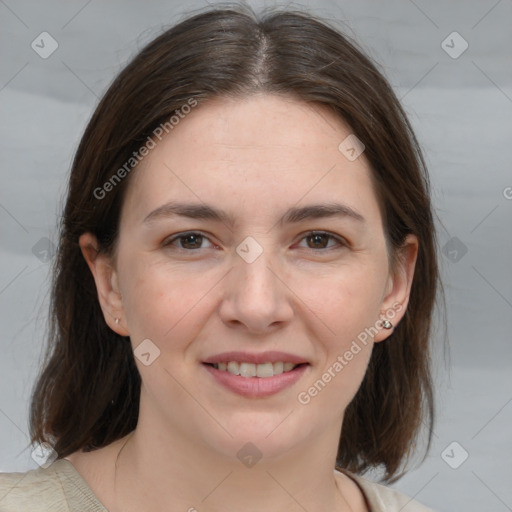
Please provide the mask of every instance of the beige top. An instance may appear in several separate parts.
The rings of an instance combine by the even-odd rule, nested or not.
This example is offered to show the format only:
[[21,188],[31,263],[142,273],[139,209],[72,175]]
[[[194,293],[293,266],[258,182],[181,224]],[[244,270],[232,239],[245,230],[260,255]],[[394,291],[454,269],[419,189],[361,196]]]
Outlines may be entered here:
[[[0,512],[108,512],[70,462],[65,459],[58,459],[46,469],[41,468],[30,470],[24,473],[0,473]],[[343,473],[353,479],[361,489],[366,498],[370,512],[435,512],[396,490],[373,482],[360,476],[344,470]]]

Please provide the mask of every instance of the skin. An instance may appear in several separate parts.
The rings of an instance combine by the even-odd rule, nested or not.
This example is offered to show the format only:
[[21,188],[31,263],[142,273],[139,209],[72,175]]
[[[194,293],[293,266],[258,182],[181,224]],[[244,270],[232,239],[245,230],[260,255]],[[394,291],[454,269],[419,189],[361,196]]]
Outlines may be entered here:
[[[139,424],[132,434],[104,448],[87,453],[77,452],[68,457],[110,512],[147,510],[276,511],[368,510],[362,494],[353,480],[333,469],[345,409],[356,394],[365,373],[374,343],[383,342],[393,330],[381,329],[306,406],[298,402],[297,394],[308,389],[351,345],[358,335],[394,309],[393,325],[398,324],[407,306],[419,241],[412,235],[405,240],[399,267],[391,272],[382,221],[365,154],[350,162],[337,147],[351,132],[349,127],[323,107],[309,105],[290,98],[259,94],[242,99],[217,99],[196,107],[150,153],[131,176],[122,209],[118,247],[114,258],[98,253],[96,238],[88,232],[80,237],[80,246],[96,282],[99,299],[107,324],[120,335],[129,336],[134,349],[148,337],[160,349],[160,355],[149,367],[135,359],[142,378]],[[305,374],[291,387],[265,399],[245,398],[219,386],[201,364],[206,357],[229,350],[263,351],[278,350],[300,355],[310,363]],[[171,200],[210,204],[225,210],[236,218],[234,227],[218,221],[168,217],[144,226],[143,220],[152,210]],[[363,215],[364,221],[338,217],[305,220],[297,224],[278,224],[287,208],[322,202],[341,202]],[[256,239],[264,252],[250,264],[236,253],[236,248],[248,235]],[[254,467],[246,468],[235,455],[250,440],[264,456]],[[344,238],[346,246],[326,237],[316,241],[307,236],[311,230],[325,231]],[[190,231],[205,235],[197,241],[184,238],[164,247],[173,235]]]

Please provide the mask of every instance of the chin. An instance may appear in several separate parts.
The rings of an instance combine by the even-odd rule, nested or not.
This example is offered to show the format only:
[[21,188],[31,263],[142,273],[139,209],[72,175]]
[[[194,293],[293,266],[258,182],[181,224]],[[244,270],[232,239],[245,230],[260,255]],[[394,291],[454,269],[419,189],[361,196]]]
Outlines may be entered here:
[[[212,445],[222,456],[242,458],[246,455],[255,458],[263,457],[263,459],[278,458],[307,441],[308,434],[304,430],[304,424],[300,426],[294,423],[294,414],[291,408],[278,414],[265,414],[261,412],[243,414],[239,414],[229,422],[223,424],[227,432],[216,429],[219,434],[216,441],[212,440]],[[213,430],[209,430],[208,434],[212,434]]]

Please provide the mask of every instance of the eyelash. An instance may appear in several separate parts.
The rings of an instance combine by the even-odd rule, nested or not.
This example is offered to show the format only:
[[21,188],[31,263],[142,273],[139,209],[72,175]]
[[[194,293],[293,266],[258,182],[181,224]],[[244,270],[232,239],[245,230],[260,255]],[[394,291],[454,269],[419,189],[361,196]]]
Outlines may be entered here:
[[[348,245],[344,239],[339,236],[329,232],[323,231],[311,231],[304,234],[300,241],[316,235],[322,235],[334,240],[338,243],[338,248],[348,247]],[[167,247],[171,246],[174,242],[192,235],[198,235],[204,238],[208,239],[207,235],[199,231],[192,231],[180,233],[165,241],[162,246]],[[317,249],[306,248],[316,253],[321,252],[326,252],[337,248],[335,247],[328,247]],[[188,249],[181,247],[176,247],[176,250],[188,252],[195,252],[200,250],[200,248],[194,249]]]

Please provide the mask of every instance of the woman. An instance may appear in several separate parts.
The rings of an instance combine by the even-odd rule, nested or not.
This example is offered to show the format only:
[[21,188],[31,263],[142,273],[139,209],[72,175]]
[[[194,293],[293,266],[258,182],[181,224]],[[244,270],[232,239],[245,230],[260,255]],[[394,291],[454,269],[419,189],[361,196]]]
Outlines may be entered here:
[[31,441],[49,449],[49,460],[38,470],[0,475],[0,510],[141,511],[265,510],[274,511],[429,511],[412,498],[360,476],[371,467],[382,467],[388,484],[400,478],[399,469],[412,453],[423,422],[429,426],[428,451],[434,414],[429,358],[431,318],[439,285],[435,236],[426,170],[418,143],[391,87],[366,56],[336,30],[306,14],[285,11],[260,18],[246,8],[210,10],[186,19],[148,44],[119,75],[100,102],[84,134],[73,163],[54,274],[49,352],[32,397]]

